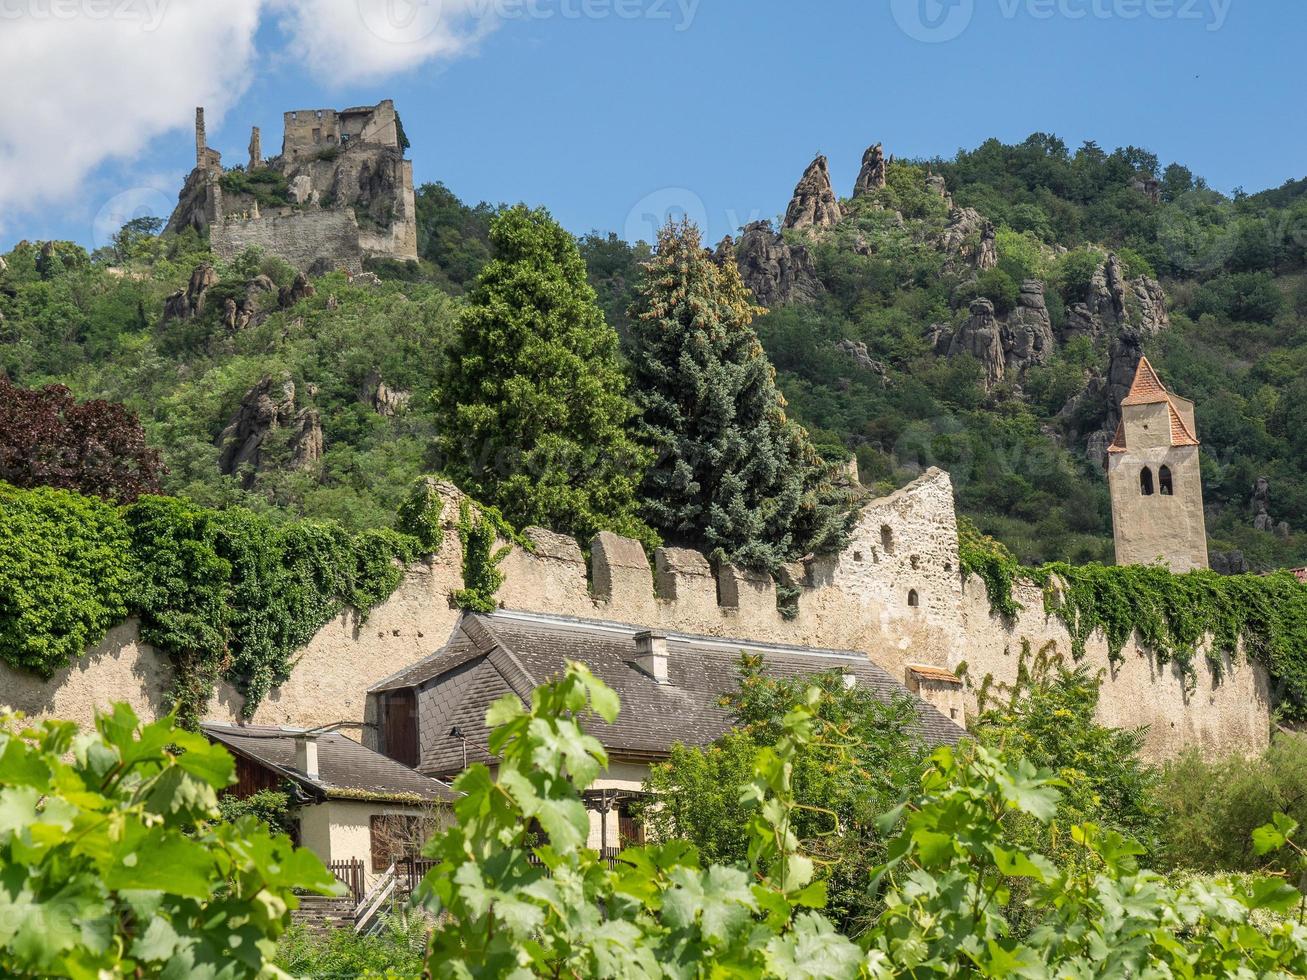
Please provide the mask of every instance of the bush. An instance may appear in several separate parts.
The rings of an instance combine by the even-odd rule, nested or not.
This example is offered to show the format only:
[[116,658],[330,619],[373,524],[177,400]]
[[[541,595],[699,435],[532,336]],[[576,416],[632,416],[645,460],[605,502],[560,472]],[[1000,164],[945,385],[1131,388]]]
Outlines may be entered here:
[[1241,752],[1207,762],[1196,748],[1164,766],[1158,785],[1158,797],[1165,802],[1167,817],[1161,828],[1161,858],[1169,867],[1211,872],[1250,871],[1269,869],[1290,870],[1283,855],[1258,855],[1250,839],[1254,829],[1270,821],[1280,811],[1300,822],[1307,822],[1307,735],[1280,733],[1266,752],[1251,760]]
[[0,973],[6,976],[126,977],[149,976],[254,978],[268,974],[278,938],[297,904],[296,889],[332,895],[339,887],[317,858],[248,816],[231,823],[220,821],[215,792],[234,781],[234,762],[226,750],[175,726],[171,717],[143,726],[126,704],[96,717],[95,732],[79,735],[74,724],[50,720],[28,729],[15,716],[0,716]]
[[0,482],[0,661],[46,678],[81,656],[87,647],[100,641],[108,629],[125,619],[137,593],[138,568],[129,549],[129,531],[117,508],[96,499],[50,489],[21,491]]

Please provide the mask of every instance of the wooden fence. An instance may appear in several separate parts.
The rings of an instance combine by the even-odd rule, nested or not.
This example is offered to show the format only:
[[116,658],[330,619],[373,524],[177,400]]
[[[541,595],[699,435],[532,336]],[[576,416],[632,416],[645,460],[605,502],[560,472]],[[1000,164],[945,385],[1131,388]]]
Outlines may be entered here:
[[363,859],[353,859],[329,862],[327,867],[349,890],[353,902],[356,906],[362,899],[365,893],[365,865]]

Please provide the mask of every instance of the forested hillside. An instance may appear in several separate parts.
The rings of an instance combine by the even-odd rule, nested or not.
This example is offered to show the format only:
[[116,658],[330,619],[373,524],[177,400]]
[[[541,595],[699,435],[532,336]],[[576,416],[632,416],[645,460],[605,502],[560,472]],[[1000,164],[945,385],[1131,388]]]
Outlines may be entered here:
[[[1134,148],[1107,153],[1090,144],[1073,153],[1053,136],[1037,135],[1014,147],[991,142],[949,160],[887,161],[882,176],[839,202],[839,221],[780,230],[752,227],[716,257],[736,256],[746,283],[760,291],[762,266],[787,274],[755,325],[793,414],[831,462],[857,456],[862,482],[880,491],[905,483],[927,464],[951,471],[963,510],[1027,561],[1111,559],[1109,508],[1100,462],[1122,365],[1146,351],[1173,390],[1196,400],[1215,564],[1235,570],[1307,564],[1307,221],[1306,183],[1227,199],[1187,171]],[[69,243],[21,244],[6,252],[0,274],[0,369],[23,388],[62,382],[78,396],[122,402],[142,417],[148,442],[163,453],[163,489],[212,507],[240,503],[268,514],[336,518],[352,529],[389,525],[416,475],[446,468],[437,437],[452,408],[439,395],[450,343],[474,280],[493,255],[489,224],[501,207],[465,205],[441,185],[418,192],[422,262],[377,264],[363,277],[328,276],[308,282],[279,260],[253,254],[223,265],[194,236],[158,236],[155,223],[139,220],[94,256]],[[636,334],[629,314],[651,246],[596,232],[577,242],[603,315],[628,346]]]

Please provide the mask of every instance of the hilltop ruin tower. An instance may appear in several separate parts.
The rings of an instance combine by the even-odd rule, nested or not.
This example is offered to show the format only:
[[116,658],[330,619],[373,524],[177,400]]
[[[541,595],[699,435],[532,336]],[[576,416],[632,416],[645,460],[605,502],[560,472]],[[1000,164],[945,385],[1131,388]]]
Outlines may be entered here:
[[340,110],[316,109],[285,112],[282,154],[264,160],[260,129],[251,130],[248,167],[223,168],[221,154],[208,146],[203,107],[196,111],[196,166],[185,182],[167,230],[179,232],[189,227],[208,234],[213,252],[228,260],[254,245],[312,274],[335,270],[359,273],[366,258],[418,259],[416,208],[412,162],[403,158],[407,142],[393,102],[387,99],[374,106]]
[[1200,445],[1196,432],[1193,403],[1168,391],[1147,358],[1141,358],[1132,386],[1121,404],[1122,421],[1108,450],[1107,470],[1110,489],[1117,565],[1162,563],[1178,573],[1209,568],[1199,457]]

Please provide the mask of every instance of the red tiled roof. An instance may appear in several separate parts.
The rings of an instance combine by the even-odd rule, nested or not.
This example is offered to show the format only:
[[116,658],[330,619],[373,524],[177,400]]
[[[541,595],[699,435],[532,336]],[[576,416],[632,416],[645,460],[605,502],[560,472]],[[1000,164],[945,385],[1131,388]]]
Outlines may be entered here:
[[1298,579],[1305,584],[1307,584],[1307,568],[1301,568],[1293,570],[1293,572]]
[[1159,376],[1146,357],[1141,357],[1131,388],[1121,405],[1143,405],[1169,401],[1169,393]]
[[954,673],[945,669],[924,665],[909,665],[907,669],[914,675],[920,679],[929,681],[946,683],[958,686],[962,685],[961,679]]
[[[1122,407],[1148,405],[1165,403],[1169,408],[1170,440],[1172,446],[1200,446],[1200,442],[1177,407],[1176,401],[1146,357],[1141,357],[1132,386],[1121,403]],[[1123,420],[1108,448],[1109,453],[1127,452]]]
[[1112,441],[1108,448],[1108,453],[1122,453],[1128,451],[1125,442],[1124,423],[1123,421],[1118,424],[1116,432]]
[[1199,446],[1200,442],[1190,431],[1186,422],[1176,409],[1174,403],[1168,400],[1170,411],[1171,441],[1173,446]]

